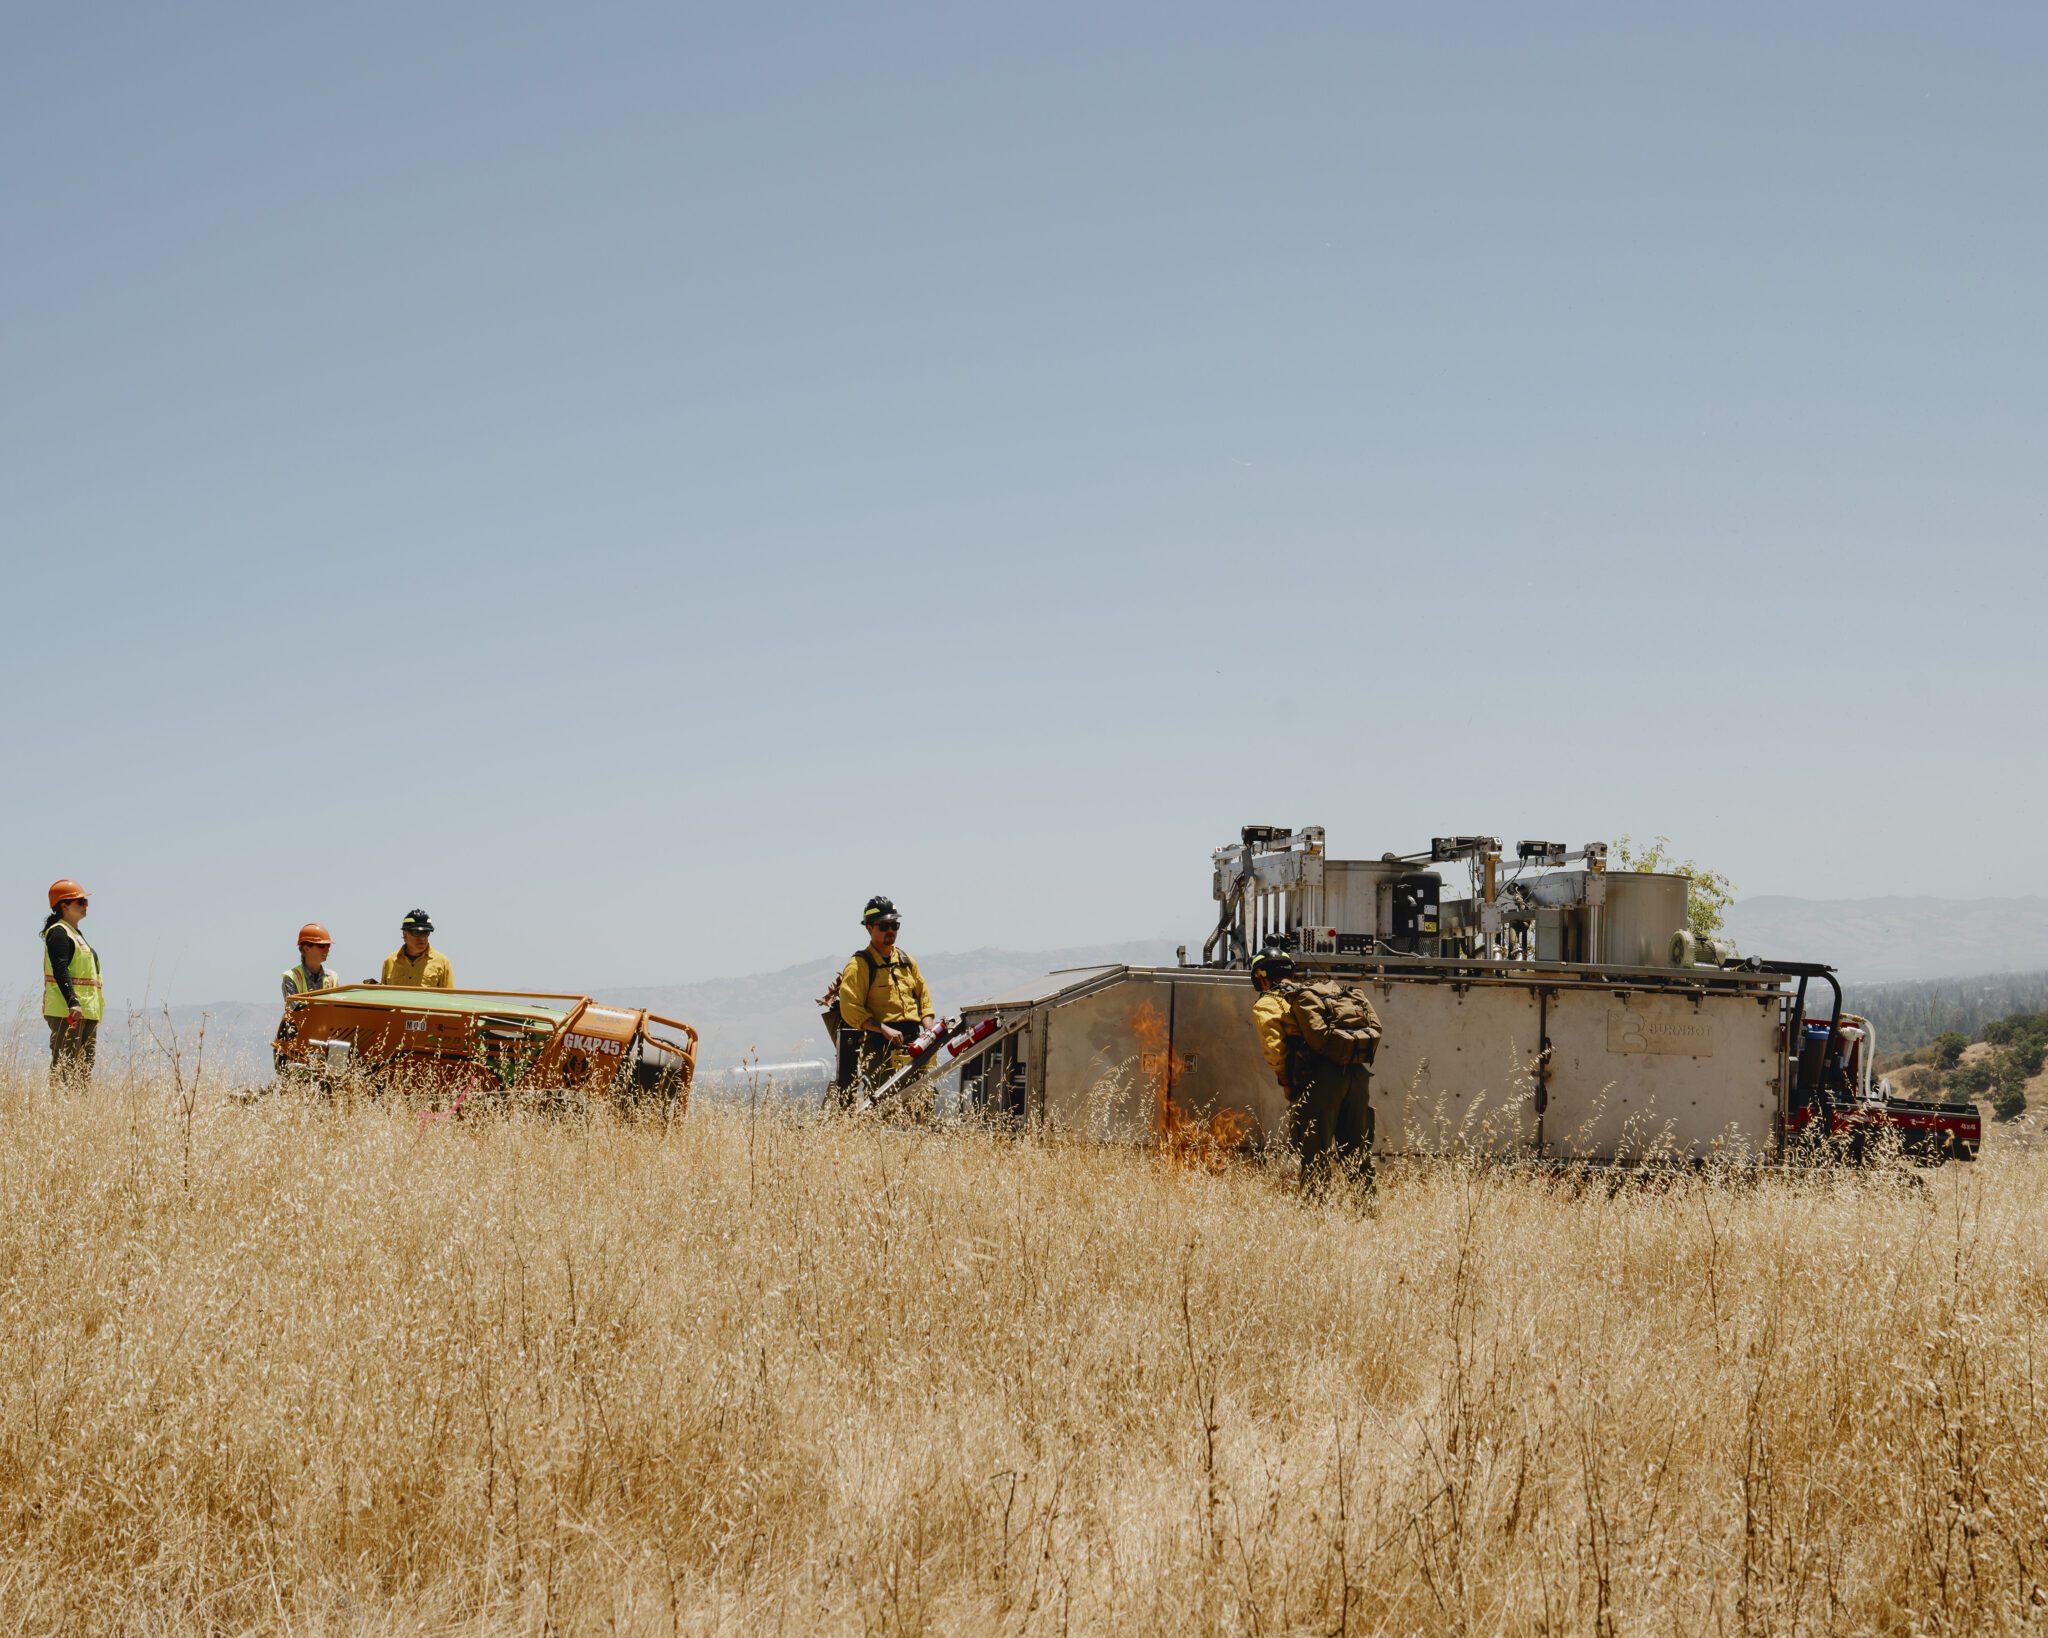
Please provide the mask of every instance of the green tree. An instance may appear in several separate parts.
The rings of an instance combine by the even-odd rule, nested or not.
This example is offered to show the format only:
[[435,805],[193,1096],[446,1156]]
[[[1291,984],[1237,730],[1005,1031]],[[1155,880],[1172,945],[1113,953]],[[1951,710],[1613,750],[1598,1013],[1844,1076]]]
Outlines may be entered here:
[[1959,1031],[1949,1030],[1937,1036],[1933,1044],[1935,1051],[1934,1063],[1942,1070],[1952,1070],[1960,1061],[1963,1052],[1968,1044],[1967,1040]]
[[1994,1113],[1999,1120],[2013,1120],[2026,1108],[2025,1085],[2028,1078],[2017,1048],[2006,1048],[1997,1054],[1991,1071],[1995,1094],[1993,1104]]
[[1687,876],[1688,926],[1695,937],[1708,937],[1722,930],[1727,907],[1734,901],[1735,887],[1724,874],[1706,870],[1690,859],[1680,861],[1670,847],[1669,838],[1661,835],[1645,847],[1638,847],[1626,833],[1615,840],[1614,853],[1619,869],[1645,873],[1677,873]]
[[1967,1097],[1981,1095],[1989,1091],[1993,1083],[1993,1073],[1989,1060],[1980,1059],[1961,1065],[1950,1074],[1949,1083],[1952,1090]]
[[1983,1034],[1983,1040],[1994,1046],[2003,1046],[2012,1041],[2016,1033],[2016,1021],[2011,1018],[2002,1018],[1986,1024]]

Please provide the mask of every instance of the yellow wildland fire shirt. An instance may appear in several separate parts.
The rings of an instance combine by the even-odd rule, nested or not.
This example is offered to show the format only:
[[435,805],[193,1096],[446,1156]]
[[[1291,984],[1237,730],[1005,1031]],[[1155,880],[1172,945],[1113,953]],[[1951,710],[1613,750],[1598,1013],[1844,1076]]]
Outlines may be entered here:
[[1293,1009],[1284,997],[1270,992],[1256,997],[1253,1007],[1253,1017],[1263,1055],[1278,1078],[1285,1080],[1288,1041],[1302,1039],[1301,1031],[1293,1016]]
[[[914,960],[899,949],[887,959],[875,956],[870,946],[853,954],[842,971],[839,992],[840,1015],[844,1026],[858,1030],[883,1022],[918,1021],[935,1013],[931,993]],[[870,977],[870,961],[875,969]]]
[[454,989],[451,964],[442,953],[431,948],[416,961],[401,949],[385,958],[382,969],[381,983],[389,985]]

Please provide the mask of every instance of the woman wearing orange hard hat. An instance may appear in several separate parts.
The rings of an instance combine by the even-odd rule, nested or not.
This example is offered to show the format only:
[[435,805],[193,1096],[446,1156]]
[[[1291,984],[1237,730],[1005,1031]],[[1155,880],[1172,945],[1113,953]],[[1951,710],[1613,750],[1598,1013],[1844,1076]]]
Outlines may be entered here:
[[88,911],[88,895],[80,882],[67,878],[52,883],[48,891],[49,913],[43,925],[44,965],[44,1015],[51,1035],[51,1085],[82,1084],[91,1078],[96,1051],[96,1033],[103,1016],[103,986],[99,958],[78,927]]
[[297,965],[284,971],[282,981],[284,999],[288,1002],[297,995],[339,987],[338,978],[324,966],[333,940],[324,925],[310,921],[299,929],[297,942],[300,960]]

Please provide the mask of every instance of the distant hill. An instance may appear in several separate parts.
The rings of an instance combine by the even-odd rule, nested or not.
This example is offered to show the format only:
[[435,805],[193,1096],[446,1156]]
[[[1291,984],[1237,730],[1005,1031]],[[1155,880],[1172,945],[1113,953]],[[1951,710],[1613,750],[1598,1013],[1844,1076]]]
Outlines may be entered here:
[[1727,927],[1745,955],[1823,961],[1838,968],[1847,978],[1864,984],[2048,969],[2048,896],[1966,900],[1902,896],[1849,900],[1815,900],[1784,896],[1762,896],[1738,901],[1727,913]]

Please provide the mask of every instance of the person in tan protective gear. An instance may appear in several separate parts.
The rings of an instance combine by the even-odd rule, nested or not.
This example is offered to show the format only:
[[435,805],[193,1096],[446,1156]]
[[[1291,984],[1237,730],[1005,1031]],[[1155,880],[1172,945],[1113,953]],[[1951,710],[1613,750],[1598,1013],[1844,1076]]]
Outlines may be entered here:
[[1369,1094],[1370,1064],[1382,1028],[1369,1000],[1357,987],[1328,981],[1306,985],[1295,982],[1295,963],[1284,947],[1271,943],[1250,964],[1256,995],[1252,1012],[1263,1055],[1287,1098],[1287,1138],[1300,1160],[1303,1192],[1320,1195],[1340,1172],[1371,1183],[1374,1121]]
[[838,1062],[832,1097],[840,1107],[849,1104],[856,1085],[887,1065],[889,1058],[935,1024],[936,1014],[931,993],[914,959],[895,946],[901,918],[892,900],[878,894],[865,905],[862,920],[870,941],[850,957],[839,975],[836,994]]
[[413,909],[401,922],[402,948],[384,959],[380,983],[390,985],[454,989],[451,964],[444,955],[430,946],[433,924],[425,910]]
[[97,954],[79,927],[88,910],[88,894],[80,882],[67,878],[54,882],[48,890],[49,913],[42,927],[44,987],[43,1012],[50,1034],[52,1086],[81,1085],[91,1079],[96,1053],[96,1033],[103,1016],[103,981]]

